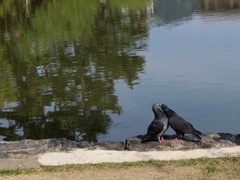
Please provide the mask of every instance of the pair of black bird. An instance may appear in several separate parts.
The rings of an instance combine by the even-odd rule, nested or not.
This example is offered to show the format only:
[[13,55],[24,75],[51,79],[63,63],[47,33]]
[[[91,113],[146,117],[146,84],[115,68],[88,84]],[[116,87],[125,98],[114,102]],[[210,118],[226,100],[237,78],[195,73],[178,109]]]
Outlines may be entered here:
[[156,103],[152,105],[152,109],[154,113],[155,117],[154,119],[149,126],[147,130],[147,134],[143,136],[142,141],[143,142],[147,141],[151,137],[157,136],[159,141],[159,142],[163,141],[163,134],[165,133],[169,126],[176,132],[176,137],[179,138],[184,139],[184,134],[191,134],[198,138],[199,139],[201,139],[200,135],[202,134],[202,133],[194,128],[192,124],[191,124],[183,118],[175,113],[172,109],[168,108],[165,104],[156,104]]

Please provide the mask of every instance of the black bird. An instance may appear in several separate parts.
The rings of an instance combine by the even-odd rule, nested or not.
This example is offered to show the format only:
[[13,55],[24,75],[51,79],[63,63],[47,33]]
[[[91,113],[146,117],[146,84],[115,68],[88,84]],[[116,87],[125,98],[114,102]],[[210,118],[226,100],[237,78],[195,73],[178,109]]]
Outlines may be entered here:
[[143,136],[142,141],[143,142],[147,141],[150,137],[152,137],[157,136],[160,143],[165,140],[162,137],[165,132],[168,128],[169,127],[168,123],[168,119],[164,112],[163,111],[160,105],[161,104],[154,104],[152,105],[152,109],[155,116],[154,120],[152,121],[147,130],[147,134]]
[[167,115],[169,122],[170,127],[176,132],[177,137],[182,138],[180,139],[185,139],[184,136],[185,132],[187,134],[191,134],[198,138],[199,139],[201,139],[200,135],[202,134],[202,133],[194,128],[192,124],[191,124],[183,118],[175,113],[172,109],[168,108],[165,104],[162,104],[160,105],[165,114]]

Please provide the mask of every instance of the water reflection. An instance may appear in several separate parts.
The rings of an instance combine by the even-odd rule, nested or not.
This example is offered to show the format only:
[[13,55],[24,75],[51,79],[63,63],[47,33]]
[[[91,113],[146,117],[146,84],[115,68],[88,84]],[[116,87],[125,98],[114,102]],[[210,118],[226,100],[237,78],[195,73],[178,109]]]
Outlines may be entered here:
[[194,12],[200,8],[201,2],[202,1],[196,0],[188,0],[184,1],[168,0],[169,1],[161,0],[157,0],[154,6],[154,11],[156,16],[154,16],[155,20],[153,22],[157,24],[158,25],[162,25],[160,26],[167,24],[176,25],[183,22],[183,21],[190,20],[193,13]]
[[177,25],[191,20],[194,14],[199,13],[202,18],[210,13],[230,13],[239,11],[240,0],[229,1],[225,0],[188,0],[184,1],[172,0],[158,0],[154,1],[142,0],[123,1],[113,0],[93,2],[81,0],[71,0],[67,2],[63,0],[53,1],[34,0],[20,1],[11,0],[7,1],[3,0],[0,5],[2,12],[0,16],[1,27],[0,32],[0,41],[1,45],[0,54],[0,140],[17,140],[26,138],[37,139],[43,138],[62,137],[79,141],[97,141],[100,135],[107,135],[114,123],[112,119],[112,115],[122,115],[123,109],[119,102],[120,97],[116,96],[116,81],[122,81],[130,89],[134,89],[137,85],[141,86],[140,76],[145,72],[146,61],[143,55],[148,49],[149,31],[152,25],[157,26]]
[[[141,10],[141,6],[145,7],[146,2],[142,2],[136,10],[124,12],[118,4],[94,3],[84,2],[77,0],[67,2],[63,1],[25,1],[29,4],[22,1],[11,1],[2,3],[4,12],[2,20],[6,25],[1,34],[6,48],[1,54],[1,96],[0,103],[2,107],[0,133],[4,140],[16,140],[24,138],[34,139],[56,137],[64,137],[77,140],[96,141],[99,134],[107,134],[112,121],[109,114],[114,113],[121,114],[121,108],[118,104],[118,98],[115,94],[114,79],[124,79],[131,89],[138,78],[138,74],[143,71],[145,61],[143,57],[136,55],[136,51],[143,50],[147,47],[145,40],[147,33],[146,12]],[[9,7],[16,7],[17,17],[15,17],[15,11]],[[6,33],[9,38],[3,38]]]
[[226,10],[224,11],[231,10],[239,10],[240,5],[240,1],[238,0],[203,0],[201,3],[201,4],[203,11],[221,11]]
[[[171,0],[166,1],[164,0],[159,0],[155,1],[153,9],[154,15],[152,18],[152,23],[156,26],[164,26],[168,25],[168,24],[172,26],[181,24],[192,19],[192,16],[196,14],[196,13],[200,13],[203,18],[207,16],[206,20],[207,19],[212,19],[208,16],[211,16],[216,15],[214,16],[216,17],[212,18],[215,22],[217,18],[239,18],[240,14],[239,15],[240,1],[238,0],[202,0],[204,1],[198,0],[187,0],[183,1]],[[228,17],[231,13],[233,16]]]

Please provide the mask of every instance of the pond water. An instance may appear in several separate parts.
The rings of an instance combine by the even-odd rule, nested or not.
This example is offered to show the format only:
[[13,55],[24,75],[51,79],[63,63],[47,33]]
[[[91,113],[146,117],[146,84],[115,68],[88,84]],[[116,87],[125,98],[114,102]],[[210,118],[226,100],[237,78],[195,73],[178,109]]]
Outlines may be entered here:
[[[94,142],[101,140],[123,140],[128,137],[146,133],[146,129],[154,117],[151,109],[152,103],[164,103],[193,124],[195,128],[203,132],[220,132],[239,133],[240,123],[240,32],[240,0],[157,0],[153,1],[143,0],[124,1],[120,0],[101,0],[92,2],[81,0],[65,0],[50,1],[36,0],[18,1],[10,0],[0,2],[1,11],[0,16],[1,25],[0,30],[1,47],[0,53],[0,140],[4,141],[26,139],[59,138],[67,138],[72,140]],[[170,128],[167,133],[175,133]]]

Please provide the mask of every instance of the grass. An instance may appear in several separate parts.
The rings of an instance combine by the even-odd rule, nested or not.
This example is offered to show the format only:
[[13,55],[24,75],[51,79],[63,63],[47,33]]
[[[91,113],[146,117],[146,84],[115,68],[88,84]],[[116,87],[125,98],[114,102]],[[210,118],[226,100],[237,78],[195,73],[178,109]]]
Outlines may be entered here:
[[109,169],[114,168],[116,169],[123,168],[125,169],[135,167],[160,167],[169,166],[174,168],[183,167],[192,167],[197,168],[201,170],[203,175],[203,179],[211,179],[212,176],[224,174],[229,174],[237,178],[240,178],[240,156],[238,157],[216,158],[217,159],[203,158],[186,160],[174,161],[142,161],[136,162],[114,163],[106,163],[94,164],[76,165],[54,166],[44,166],[39,169],[30,169],[4,170],[0,170],[0,175],[8,175],[27,174],[31,174],[45,172],[55,172],[72,171],[76,170],[78,171],[100,169]]

